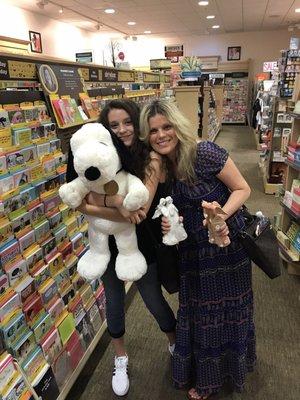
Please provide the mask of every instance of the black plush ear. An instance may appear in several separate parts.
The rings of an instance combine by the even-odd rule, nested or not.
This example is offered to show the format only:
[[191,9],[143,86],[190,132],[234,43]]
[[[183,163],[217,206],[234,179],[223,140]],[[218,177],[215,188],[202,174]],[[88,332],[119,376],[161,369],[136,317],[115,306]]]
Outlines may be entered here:
[[70,182],[78,177],[78,175],[76,171],[75,172],[74,163],[74,159],[73,154],[70,147],[68,155],[67,169],[66,174],[66,181],[67,183]]
[[109,130],[113,143],[114,147],[115,147],[120,158],[122,167],[125,171],[135,175],[136,174],[135,169],[133,163],[133,159],[132,155],[130,151],[124,144],[116,135],[116,134]]

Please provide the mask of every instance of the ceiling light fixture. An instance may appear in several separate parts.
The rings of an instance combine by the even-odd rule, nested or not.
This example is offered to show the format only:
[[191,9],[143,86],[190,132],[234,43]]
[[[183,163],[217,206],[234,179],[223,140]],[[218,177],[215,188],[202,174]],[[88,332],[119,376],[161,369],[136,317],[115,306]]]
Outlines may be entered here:
[[113,9],[105,9],[104,12],[108,14],[114,14],[115,12],[115,10]]
[[149,30],[145,30],[144,33],[146,34],[150,34],[153,33]]
[[296,8],[295,11],[296,13],[300,13],[300,8]]
[[203,6],[207,6],[209,3],[209,1],[200,1],[199,0],[198,5]]
[[212,27],[213,29],[217,29],[220,28],[220,25],[213,25]]
[[62,6],[59,10],[59,13],[62,14],[63,12],[63,8]]
[[127,24],[131,26],[137,25],[136,24],[136,22],[132,21],[129,21]]
[[215,17],[215,15],[210,15],[205,18],[209,19],[214,19]]

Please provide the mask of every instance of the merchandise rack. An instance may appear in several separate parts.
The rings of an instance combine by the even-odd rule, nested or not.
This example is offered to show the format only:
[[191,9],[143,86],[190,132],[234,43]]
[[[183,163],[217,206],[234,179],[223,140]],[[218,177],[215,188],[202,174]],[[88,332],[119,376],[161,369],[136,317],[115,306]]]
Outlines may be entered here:
[[[75,382],[79,376],[87,362],[100,340],[107,328],[107,322],[105,321],[102,325],[100,329],[97,333],[94,338],[90,344],[83,357],[79,363],[76,368],[68,379],[63,389],[60,393],[60,394],[57,398],[57,400],[64,400],[67,396]],[[127,294],[128,294],[132,286],[132,282],[127,282],[125,286],[126,295]]]
[[[286,235],[292,223],[295,223],[300,230],[300,216],[295,209],[292,209],[293,205],[292,202],[296,200],[292,191],[292,187],[293,181],[300,178],[300,166],[286,159],[287,171],[284,188],[284,190],[292,192],[286,199],[287,193],[280,203],[282,207],[282,213],[279,230],[278,229],[277,236],[280,247],[280,253],[287,267],[288,274],[300,275],[300,251],[293,247],[290,238]],[[294,118],[292,125],[290,143],[297,143],[300,136],[300,115],[292,113],[291,114]],[[299,88],[300,78],[299,73],[296,78],[295,87],[296,88],[293,93],[293,101],[295,102],[300,99],[300,92]]]
[[[47,108],[51,111],[49,100],[45,94],[41,89],[36,73],[36,64],[43,63],[54,65],[68,65],[76,68],[80,68],[86,84],[89,96],[94,97],[101,96],[101,98],[119,97],[124,96],[125,91],[123,85],[133,84],[138,76],[139,81],[144,81],[146,89],[140,93],[137,89],[132,95],[142,98],[146,97],[151,98],[160,94],[157,90],[162,83],[168,83],[168,76],[161,77],[159,74],[151,73],[140,73],[138,74],[134,71],[119,71],[112,68],[97,66],[88,66],[57,59],[42,57],[13,55],[5,53],[0,53],[1,61],[4,65],[3,70],[6,73],[0,76],[0,104],[13,104],[26,102],[43,101],[47,104]],[[75,381],[78,377],[88,359],[107,327],[106,322],[103,322],[99,330],[85,351],[83,356],[63,386],[60,386],[60,395],[56,398],[64,399],[67,395]],[[80,125],[67,126],[57,130],[57,136],[61,141],[63,151],[66,152],[68,148],[68,143],[70,138],[74,132]],[[103,78],[103,81],[95,81],[91,79],[95,76],[95,70],[97,76]],[[131,283],[126,283],[126,293],[130,290]],[[108,72],[108,76],[109,82],[105,80],[106,72]],[[52,122],[54,117],[52,113]]]

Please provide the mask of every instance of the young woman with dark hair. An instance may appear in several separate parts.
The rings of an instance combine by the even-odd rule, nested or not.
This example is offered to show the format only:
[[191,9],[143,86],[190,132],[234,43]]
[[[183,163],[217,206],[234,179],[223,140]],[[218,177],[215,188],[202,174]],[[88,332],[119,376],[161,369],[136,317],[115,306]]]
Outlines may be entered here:
[[[129,212],[122,207],[123,198],[117,195],[106,197],[105,205],[103,196],[91,192],[79,208],[81,212],[107,219],[117,221],[128,221],[138,224],[136,228],[139,248],[145,257],[148,265],[147,273],[136,283],[138,289],[148,309],[153,315],[162,331],[167,335],[169,342],[168,348],[171,354],[173,350],[175,341],[175,329],[176,321],[173,313],[162,293],[161,285],[158,279],[156,262],[153,250],[153,240],[149,228],[159,243],[162,239],[160,222],[151,218],[160,199],[166,195],[166,184],[164,184],[164,178],[161,174],[160,158],[149,151],[146,145],[139,140],[139,108],[135,103],[129,100],[112,100],[102,111],[99,121],[117,137],[125,146],[129,150],[126,162],[128,169],[142,180],[149,190],[149,202],[144,208],[135,212]],[[125,326],[124,300],[125,296],[124,282],[118,279],[115,272],[114,263],[117,250],[113,238],[110,236],[110,249],[112,256],[106,272],[102,277],[106,296],[106,313],[109,332],[111,336],[115,352],[115,367],[112,379],[112,388],[116,395],[125,395],[129,389],[129,381],[127,371],[128,359],[124,342]],[[67,172],[72,171],[72,155],[70,161]],[[68,173],[68,180],[75,179]]]

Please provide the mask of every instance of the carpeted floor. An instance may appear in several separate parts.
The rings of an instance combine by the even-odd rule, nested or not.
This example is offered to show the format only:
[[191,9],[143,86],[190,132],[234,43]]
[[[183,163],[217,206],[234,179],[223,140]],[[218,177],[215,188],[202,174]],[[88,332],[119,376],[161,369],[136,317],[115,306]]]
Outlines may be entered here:
[[[227,387],[215,399],[237,400],[300,400],[300,317],[299,310],[300,290],[300,278],[288,275],[284,272],[283,276],[273,281],[268,279],[255,267],[253,272],[253,284],[255,296],[258,362],[254,373],[249,374],[245,392],[241,394],[231,393]],[[170,357],[168,352],[166,339],[145,307],[139,294],[132,290],[128,298],[129,307],[126,314],[126,341],[130,362],[130,390],[125,399],[132,400],[175,400],[186,399],[186,392],[173,390],[170,373]],[[278,200],[275,196],[264,194],[262,180],[257,166],[258,156],[251,131],[248,127],[235,127],[225,126],[219,135],[216,142],[226,148],[252,188],[251,199],[246,203],[252,211],[261,210],[268,216],[272,216],[280,211]],[[69,395],[67,400],[104,400],[117,399],[111,389],[111,377],[114,353],[107,333],[101,340]],[[175,312],[177,305],[176,295],[167,297]]]

